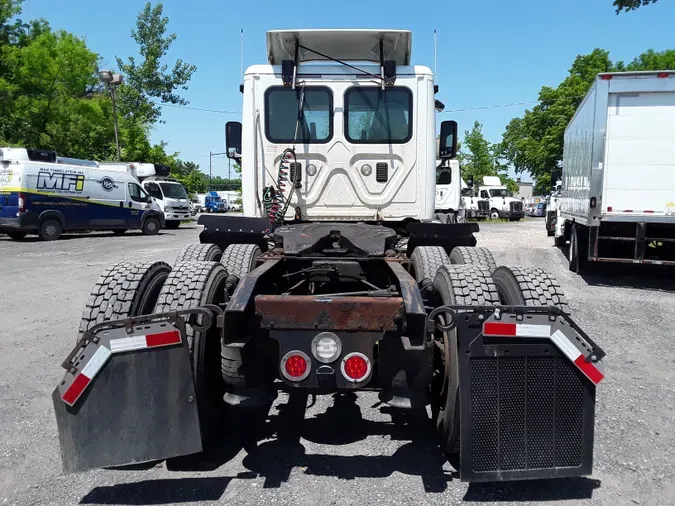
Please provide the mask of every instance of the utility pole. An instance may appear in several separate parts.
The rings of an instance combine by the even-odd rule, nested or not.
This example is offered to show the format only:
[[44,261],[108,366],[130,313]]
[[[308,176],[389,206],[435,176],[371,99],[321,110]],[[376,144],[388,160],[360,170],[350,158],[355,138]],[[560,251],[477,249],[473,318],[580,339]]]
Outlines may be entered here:
[[111,98],[113,110],[114,128],[116,147],[116,161],[121,161],[121,154],[119,140],[118,124],[117,115],[115,91],[116,87],[122,84],[123,80],[122,76],[109,70],[103,70],[98,73],[101,81],[107,85]]

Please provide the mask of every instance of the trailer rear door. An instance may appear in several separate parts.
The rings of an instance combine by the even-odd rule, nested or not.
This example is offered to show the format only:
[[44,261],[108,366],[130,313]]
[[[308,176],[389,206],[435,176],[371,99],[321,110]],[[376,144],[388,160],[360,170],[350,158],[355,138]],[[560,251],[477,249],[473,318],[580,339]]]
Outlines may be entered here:
[[626,92],[610,93],[608,104],[608,118],[606,135],[603,207],[602,211],[612,215],[643,214],[651,216],[669,214],[675,217],[675,91],[630,93]]

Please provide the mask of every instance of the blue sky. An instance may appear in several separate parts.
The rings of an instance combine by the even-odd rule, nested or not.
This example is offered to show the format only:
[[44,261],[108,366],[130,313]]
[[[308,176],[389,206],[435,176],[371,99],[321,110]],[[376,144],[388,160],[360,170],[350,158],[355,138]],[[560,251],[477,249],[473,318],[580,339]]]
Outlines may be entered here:
[[[244,66],[266,62],[265,32],[270,29],[313,28],[372,28],[407,29],[413,31],[413,63],[433,66],[433,30],[437,29],[439,98],[447,105],[443,119],[457,119],[463,132],[477,120],[482,123],[488,141],[498,142],[505,126],[511,118],[522,114],[527,106],[490,107],[536,100],[541,85],[555,86],[562,80],[576,55],[587,53],[598,47],[609,50],[614,60],[629,60],[646,49],[661,50],[674,47],[675,1],[663,0],[634,12],[615,15],[611,0],[489,0],[449,1],[445,0],[389,1],[344,0],[336,2],[165,0],[165,13],[170,19],[169,30],[179,35],[170,52],[170,65],[177,57],[198,67],[185,95],[193,107],[237,112],[241,110],[240,77],[240,28],[245,30]],[[105,65],[115,67],[115,55],[124,57],[135,54],[136,46],[129,34],[144,3],[139,0],[92,1],[88,0],[25,0],[23,19],[44,17],[56,28],[62,28],[86,38],[89,47],[100,54]],[[167,140],[170,150],[181,152],[182,158],[195,161],[208,173],[209,151],[224,152],[224,123],[240,116],[165,107],[163,115],[166,124],[158,125],[153,132],[153,141]],[[227,160],[214,157],[214,173],[227,177]]]

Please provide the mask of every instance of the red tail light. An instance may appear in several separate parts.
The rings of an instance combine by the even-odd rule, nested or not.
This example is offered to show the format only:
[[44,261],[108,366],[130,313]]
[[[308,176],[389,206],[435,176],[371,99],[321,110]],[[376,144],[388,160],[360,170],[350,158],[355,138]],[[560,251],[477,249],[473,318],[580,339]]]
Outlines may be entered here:
[[304,380],[309,375],[311,368],[311,363],[309,357],[304,353],[298,350],[290,351],[281,359],[281,371],[284,377],[289,380],[295,382]]
[[669,77],[669,73],[665,72],[660,72],[662,73],[657,73],[657,77],[660,78],[665,78]]
[[611,80],[613,76],[609,75],[602,75],[599,77],[603,80]]
[[19,193],[18,196],[18,208],[19,212],[24,212],[25,210],[25,202],[24,195],[23,193]]
[[360,353],[350,353],[344,357],[341,366],[343,376],[349,381],[355,383],[364,381],[369,378],[371,371],[371,364],[368,358],[364,355]]

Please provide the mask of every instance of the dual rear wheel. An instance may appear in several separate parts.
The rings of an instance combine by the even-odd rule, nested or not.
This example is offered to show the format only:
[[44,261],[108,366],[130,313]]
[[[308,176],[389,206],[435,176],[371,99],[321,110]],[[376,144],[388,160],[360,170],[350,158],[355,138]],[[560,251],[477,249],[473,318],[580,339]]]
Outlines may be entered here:
[[[559,284],[550,274],[536,267],[521,267],[497,266],[490,252],[484,248],[461,247],[453,249],[449,257],[442,254],[442,247],[417,247],[411,257],[413,272],[425,295],[427,305],[438,307],[444,305],[486,306],[501,305],[556,306],[569,313],[567,303]],[[453,466],[457,468],[459,464],[460,442],[459,364],[457,330],[437,331],[435,335],[434,364],[434,374],[431,387],[432,418],[442,449]]]

